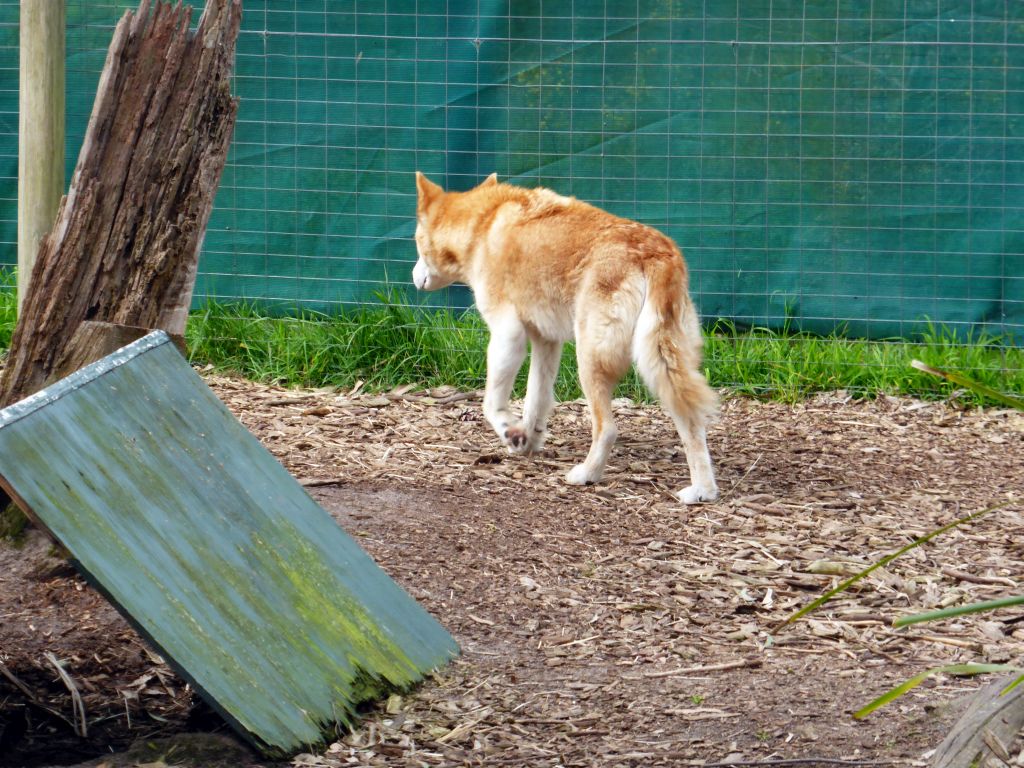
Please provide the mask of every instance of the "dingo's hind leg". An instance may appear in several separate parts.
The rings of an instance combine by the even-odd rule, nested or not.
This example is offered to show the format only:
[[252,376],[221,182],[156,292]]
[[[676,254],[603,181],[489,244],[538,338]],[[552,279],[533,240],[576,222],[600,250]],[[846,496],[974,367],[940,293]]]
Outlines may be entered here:
[[694,418],[692,413],[678,413],[670,407],[666,407],[672,417],[685,450],[692,484],[677,492],[677,497],[685,504],[714,501],[719,497],[706,440],[706,428],[702,421]]
[[601,479],[610,453],[617,437],[617,429],[614,423],[611,400],[614,389],[629,367],[630,361],[628,335],[617,318],[603,314],[593,315],[577,323],[577,355],[581,387],[588,403],[592,424],[592,442],[585,461],[570,470],[565,479],[571,484],[590,484]]
[[715,408],[716,396],[698,369],[702,341],[695,317],[690,324],[665,325],[647,305],[638,324],[635,352],[638,371],[648,387],[657,397],[672,419],[685,449],[691,484],[677,493],[678,498],[686,504],[717,500],[718,491],[706,440],[706,425]]

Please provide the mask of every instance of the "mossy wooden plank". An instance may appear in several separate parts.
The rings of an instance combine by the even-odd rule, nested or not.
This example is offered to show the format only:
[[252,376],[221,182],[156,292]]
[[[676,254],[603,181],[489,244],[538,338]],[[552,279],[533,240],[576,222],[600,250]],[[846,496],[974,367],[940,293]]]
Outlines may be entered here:
[[0,412],[0,480],[68,549],[80,567],[188,680],[245,735],[265,751],[287,753],[321,741],[332,723],[349,723],[357,702],[415,682],[453,657],[458,649],[448,633],[378,567],[215,397],[162,332],[153,333]]

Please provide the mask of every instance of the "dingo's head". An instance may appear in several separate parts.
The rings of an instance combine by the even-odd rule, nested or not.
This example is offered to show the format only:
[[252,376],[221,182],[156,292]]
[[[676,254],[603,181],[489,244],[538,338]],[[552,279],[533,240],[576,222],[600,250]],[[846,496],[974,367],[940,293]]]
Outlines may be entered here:
[[[458,280],[464,280],[462,273],[462,261],[468,245],[470,224],[455,206],[448,206],[445,199],[449,197],[442,188],[417,170],[416,174],[417,194],[417,223],[415,237],[418,254],[418,260],[413,270],[413,281],[417,289],[430,291],[443,288]],[[496,174],[492,174],[480,187],[497,184]],[[456,197],[458,193],[453,193],[450,197]]]

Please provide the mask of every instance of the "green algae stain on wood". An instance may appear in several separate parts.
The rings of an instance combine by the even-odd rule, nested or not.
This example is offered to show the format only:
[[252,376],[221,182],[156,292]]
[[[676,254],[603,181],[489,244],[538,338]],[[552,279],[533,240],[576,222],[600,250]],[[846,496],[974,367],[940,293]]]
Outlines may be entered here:
[[81,568],[186,679],[245,736],[269,754],[285,754],[322,742],[333,724],[351,724],[357,703],[412,684],[456,655],[459,649],[445,630],[379,568],[230,413],[188,365],[164,333],[155,332],[0,413],[0,479],[68,549]]

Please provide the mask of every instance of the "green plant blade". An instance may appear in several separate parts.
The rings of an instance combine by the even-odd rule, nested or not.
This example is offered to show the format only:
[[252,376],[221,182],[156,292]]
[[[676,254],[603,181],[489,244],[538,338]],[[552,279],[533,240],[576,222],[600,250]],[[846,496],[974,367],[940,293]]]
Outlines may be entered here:
[[911,361],[911,366],[916,369],[942,378],[969,389],[977,394],[1011,408],[1024,410],[1024,398],[1015,397],[998,391],[959,373],[935,368],[915,359]]
[[932,669],[918,674],[878,697],[854,713],[853,717],[856,719],[861,719],[916,687],[940,670]]
[[954,521],[919,538],[897,551],[884,557],[827,592],[790,616],[779,625],[780,628],[797,620],[813,611],[864,578],[872,572],[886,565],[906,553],[927,542],[933,538],[954,528],[977,519],[1007,505],[1007,501],[976,512]]
[[1001,695],[1006,695],[1018,686],[1024,683],[1024,674],[1022,674],[1013,681],[1002,691]]
[[973,603],[899,618],[893,622],[893,627],[901,627],[923,622],[943,619],[961,615],[993,610],[1007,606],[1024,604],[1024,595]]
[[853,718],[862,719],[876,710],[889,703],[916,687],[930,677],[942,673],[959,676],[971,676],[980,674],[1010,671],[1020,671],[1015,667],[998,664],[971,664],[950,665],[933,668],[922,672],[883,694],[854,713]]

